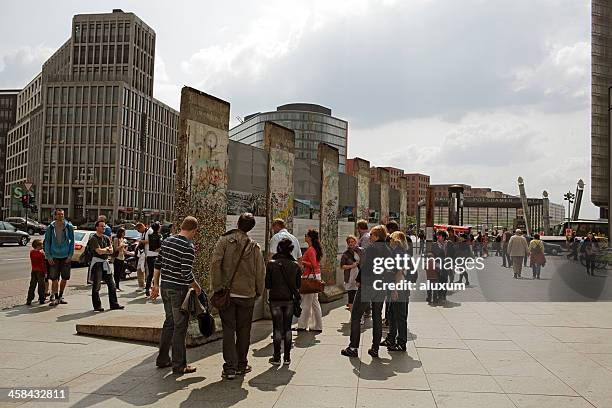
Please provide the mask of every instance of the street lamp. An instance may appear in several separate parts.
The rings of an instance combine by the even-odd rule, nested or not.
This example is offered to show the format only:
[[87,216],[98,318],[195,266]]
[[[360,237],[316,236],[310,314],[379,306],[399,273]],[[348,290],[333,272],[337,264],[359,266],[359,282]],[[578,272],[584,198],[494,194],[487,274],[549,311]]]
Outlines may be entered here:
[[574,201],[575,195],[569,191],[565,194],[564,195],[564,201],[568,201],[568,223],[571,219],[571,205]]

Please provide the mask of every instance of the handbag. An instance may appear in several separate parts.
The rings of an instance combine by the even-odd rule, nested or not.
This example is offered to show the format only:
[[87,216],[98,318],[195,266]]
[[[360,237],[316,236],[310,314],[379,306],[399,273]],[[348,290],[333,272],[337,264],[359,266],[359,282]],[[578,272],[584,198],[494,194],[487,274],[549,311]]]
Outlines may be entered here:
[[229,306],[230,302],[230,293],[234,278],[236,274],[245,251],[250,242],[250,239],[248,239],[244,246],[239,257],[235,268],[228,285],[225,286],[220,290],[214,293],[210,300],[211,305],[216,308],[220,311],[225,310]]
[[290,290],[292,294],[293,310],[293,315],[299,318],[302,312],[301,303],[301,297],[295,288],[290,284],[288,279],[285,273],[285,269],[283,265],[279,264],[281,268],[281,273],[285,282],[285,283]]
[[311,276],[315,276],[315,278],[303,277],[301,279],[300,294],[310,294],[319,293],[324,291],[325,283],[322,281],[316,279],[316,275],[308,275]]

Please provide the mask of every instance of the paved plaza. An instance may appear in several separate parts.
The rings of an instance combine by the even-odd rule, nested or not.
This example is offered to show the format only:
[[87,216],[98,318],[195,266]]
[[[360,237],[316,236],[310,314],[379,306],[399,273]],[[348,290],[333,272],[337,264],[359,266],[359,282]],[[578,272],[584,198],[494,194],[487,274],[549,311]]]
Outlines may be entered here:
[[[389,353],[382,347],[380,360],[373,360],[367,353],[371,336],[371,323],[365,325],[359,359],[340,356],[340,350],[348,344],[349,316],[342,300],[324,306],[324,331],[320,334],[300,333],[295,339],[291,366],[271,367],[268,360],[272,353],[270,320],[254,322],[250,355],[253,372],[231,381],[220,379],[222,360],[220,341],[188,350],[188,361],[198,368],[195,374],[177,377],[155,367],[156,347],[149,345],[75,335],[75,324],[125,315],[147,318],[164,310],[161,301],[153,303],[135,293],[135,281],[124,282],[120,300],[127,310],[93,314],[87,286],[75,283],[67,298],[69,304],[56,307],[42,306],[20,306],[0,311],[2,330],[0,334],[0,387],[69,387],[70,403],[53,403],[53,407],[193,406],[204,407],[445,407],[535,407],[590,407],[609,408],[612,404],[612,302],[502,302],[462,300],[470,297],[482,299],[480,277],[474,276],[466,293],[452,294],[446,307],[429,307],[418,293],[410,305],[409,327],[411,336],[407,353]],[[487,277],[498,279],[510,288],[531,285],[549,285],[548,281],[514,280],[509,277],[510,270],[498,266],[499,257],[487,259]],[[40,402],[4,403],[0,406],[39,407],[49,405]],[[554,281],[552,267],[542,277]],[[601,276],[598,283],[606,286],[608,278]]]

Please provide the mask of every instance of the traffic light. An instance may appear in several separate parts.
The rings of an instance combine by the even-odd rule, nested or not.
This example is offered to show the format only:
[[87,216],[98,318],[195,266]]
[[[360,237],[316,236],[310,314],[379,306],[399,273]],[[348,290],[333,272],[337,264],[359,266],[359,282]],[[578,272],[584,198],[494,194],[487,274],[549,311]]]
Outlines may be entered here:
[[27,194],[23,194],[21,198],[22,207],[24,208],[28,208],[29,206],[29,195]]
[[29,206],[32,208],[34,208],[36,205],[35,195],[34,192],[30,191],[29,194]]

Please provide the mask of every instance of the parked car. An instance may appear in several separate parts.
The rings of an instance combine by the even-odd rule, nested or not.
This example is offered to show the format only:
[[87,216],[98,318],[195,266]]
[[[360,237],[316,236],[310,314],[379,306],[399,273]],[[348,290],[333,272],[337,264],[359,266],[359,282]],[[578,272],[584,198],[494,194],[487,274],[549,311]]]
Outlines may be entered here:
[[544,250],[545,254],[556,256],[560,254],[563,250],[562,246],[557,244],[553,244],[545,242],[543,242],[544,244]]
[[19,230],[14,226],[10,223],[5,221],[0,221],[0,245],[7,243],[17,243],[22,246],[26,246],[30,240],[30,236],[25,232]]
[[78,230],[85,231],[95,231],[95,222],[87,222],[78,226]]
[[123,228],[127,230],[133,230],[135,226],[135,224],[131,223],[123,223],[121,224],[114,225],[113,224],[112,229],[113,234],[115,234],[119,228]]
[[73,262],[77,263],[80,265],[84,265],[84,254],[85,248],[89,240],[94,233],[95,235],[95,231],[75,230],[74,235],[75,242],[74,247]]
[[5,219],[5,222],[9,222],[11,224],[19,230],[26,232],[30,235],[34,235],[36,233],[40,234],[44,234],[46,230],[46,225],[38,222],[36,220],[30,219],[27,220],[27,228],[26,225],[26,219],[23,217],[10,217]]

